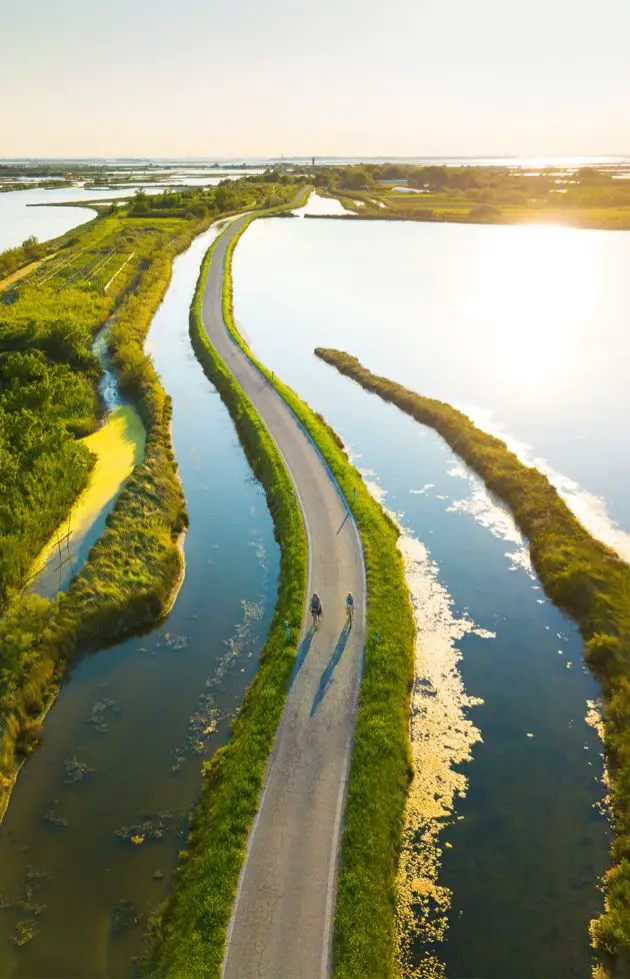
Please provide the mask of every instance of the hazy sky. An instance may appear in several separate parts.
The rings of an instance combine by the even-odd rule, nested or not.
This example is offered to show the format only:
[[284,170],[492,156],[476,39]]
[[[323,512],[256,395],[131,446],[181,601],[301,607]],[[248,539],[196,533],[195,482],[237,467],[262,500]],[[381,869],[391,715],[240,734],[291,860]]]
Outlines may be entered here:
[[220,156],[317,154],[324,155],[630,154],[630,2],[623,0],[401,0],[389,4],[367,0],[126,0],[0,0],[0,156],[174,155]]

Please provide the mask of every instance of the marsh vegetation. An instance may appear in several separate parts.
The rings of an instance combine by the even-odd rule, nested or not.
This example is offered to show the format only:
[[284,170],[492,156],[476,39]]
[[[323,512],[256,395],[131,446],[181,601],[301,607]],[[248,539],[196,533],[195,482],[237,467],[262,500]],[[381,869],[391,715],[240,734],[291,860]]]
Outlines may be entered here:
[[[361,534],[365,556],[368,587],[366,660],[357,723],[342,849],[335,931],[335,974],[341,976],[390,976],[395,968],[395,879],[405,801],[411,772],[406,724],[412,673],[414,625],[401,559],[396,546],[398,531],[366,489],[333,430],[254,356],[235,326],[232,304],[232,255],[246,224],[228,245],[225,264],[223,307],[225,320],[233,336],[291,408],[319,448],[351,506]],[[201,319],[201,300],[211,252],[204,263],[191,313],[191,333],[197,354],[227,403],[256,474],[264,484],[282,548],[279,596],[274,622],[255,682],[248,692],[229,745],[208,764],[202,796],[194,812],[189,847],[182,856],[175,892],[159,922],[151,966],[155,974],[179,975],[183,972],[219,976],[229,918],[248,835],[257,808],[265,765],[278,724],[295,655],[295,644],[285,638],[282,623],[286,618],[294,636],[299,629],[305,599],[306,557],[304,532],[292,502],[291,482],[275,447],[246,396],[234,382],[206,336]]]
[[592,923],[591,931],[595,948],[605,958],[616,958],[623,968],[630,959],[630,932],[627,914],[630,879],[630,680],[628,664],[630,653],[630,566],[585,530],[544,475],[537,470],[523,465],[501,440],[480,430],[461,412],[440,401],[426,398],[364,368],[355,357],[337,350],[318,348],[315,354],[366,389],[391,402],[418,421],[435,429],[462,459],[480,475],[490,490],[509,505],[517,524],[528,540],[532,562],[549,597],[578,622],[585,645],[587,663],[601,684],[605,695],[605,746],[613,777],[612,800],[615,836],[612,852],[613,866],[607,875],[606,912]]
[[[168,606],[181,575],[181,557],[177,542],[188,522],[170,436],[171,405],[142,346],[151,321],[168,285],[173,258],[219,213],[286,200],[296,192],[292,186],[246,180],[226,188],[196,189],[175,206],[147,215],[140,196],[127,208],[117,209],[58,241],[55,258],[0,294],[0,617],[0,811],[4,810],[18,758],[29,752],[40,736],[40,715],[69,663],[81,651],[101,646],[155,621]],[[79,439],[99,426],[101,408],[95,390],[101,369],[90,347],[95,332],[111,317],[110,350],[121,388],[139,408],[147,433],[145,456],[124,487],[103,535],[68,591],[52,601],[21,593],[33,561],[87,483],[94,458]],[[32,257],[23,251],[24,263]]]
[[630,225],[630,183],[626,167],[616,166],[570,167],[544,167],[539,170],[526,170],[521,167],[499,166],[368,164],[359,166],[320,168],[316,178],[317,184],[341,200],[358,218],[487,223],[551,222],[586,228],[629,229]]

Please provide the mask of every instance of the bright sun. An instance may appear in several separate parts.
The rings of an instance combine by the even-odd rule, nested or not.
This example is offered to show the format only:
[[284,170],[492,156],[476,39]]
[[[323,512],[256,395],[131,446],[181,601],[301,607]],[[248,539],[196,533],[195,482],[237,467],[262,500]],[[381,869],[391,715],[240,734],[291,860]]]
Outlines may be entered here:
[[487,350],[492,352],[495,370],[521,385],[525,382],[533,386],[545,382],[555,375],[579,344],[579,340],[593,314],[600,270],[599,247],[585,248],[580,232],[573,229],[545,226],[514,227],[503,229],[512,239],[508,244],[502,235],[488,235],[484,240],[477,271],[475,291],[466,305],[466,314],[484,327],[482,331],[490,341]]

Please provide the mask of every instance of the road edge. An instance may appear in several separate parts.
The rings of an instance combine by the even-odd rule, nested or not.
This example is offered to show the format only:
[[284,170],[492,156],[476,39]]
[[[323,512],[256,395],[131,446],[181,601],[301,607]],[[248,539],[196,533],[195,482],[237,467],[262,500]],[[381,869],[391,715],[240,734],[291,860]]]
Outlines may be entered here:
[[[206,335],[200,311],[210,264],[220,236],[209,247],[202,263],[190,313],[190,333],[195,354],[228,409],[251,468],[264,487],[281,553],[278,598],[256,676],[248,689],[239,715],[233,725],[230,741],[204,765],[204,786],[192,818],[188,852],[181,854],[176,886],[160,916],[153,920],[154,942],[148,957],[148,972],[155,975],[220,976],[237,885],[244,863],[251,827],[260,807],[259,802],[268,758],[279,726],[304,620],[308,555],[303,518],[292,503],[293,484],[277,446],[243,389],[234,379]],[[204,903],[209,881],[211,909],[201,922],[199,909]],[[290,638],[285,634],[285,623],[289,624]]]
[[344,445],[332,428],[271,371],[260,362],[236,327],[233,309],[232,256],[240,238],[253,221],[265,214],[253,214],[245,221],[226,249],[224,272],[223,318],[233,338],[265,379],[284,400],[317,449],[346,501],[353,498],[352,508],[345,502],[359,532],[367,583],[366,630],[361,691],[352,747],[343,836],[338,861],[335,925],[333,939],[334,974],[337,979],[387,978],[399,974],[396,876],[404,829],[404,813],[413,772],[409,735],[410,698],[415,668],[416,625],[402,557],[396,543],[401,531],[369,492],[361,475],[349,459]]

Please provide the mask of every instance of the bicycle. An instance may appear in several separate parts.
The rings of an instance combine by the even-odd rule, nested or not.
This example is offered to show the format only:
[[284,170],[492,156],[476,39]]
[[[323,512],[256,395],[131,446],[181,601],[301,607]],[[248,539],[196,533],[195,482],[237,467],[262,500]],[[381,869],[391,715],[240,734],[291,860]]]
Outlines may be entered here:
[[317,630],[322,613],[322,608],[321,601],[316,593],[314,593],[311,599],[310,606],[310,610],[313,620],[313,629]]
[[349,626],[351,626],[353,621],[354,607],[354,603],[352,599],[348,598],[346,600],[346,615],[347,621]]

